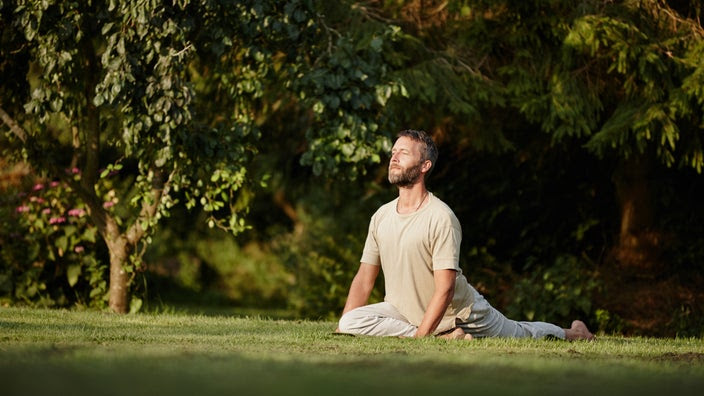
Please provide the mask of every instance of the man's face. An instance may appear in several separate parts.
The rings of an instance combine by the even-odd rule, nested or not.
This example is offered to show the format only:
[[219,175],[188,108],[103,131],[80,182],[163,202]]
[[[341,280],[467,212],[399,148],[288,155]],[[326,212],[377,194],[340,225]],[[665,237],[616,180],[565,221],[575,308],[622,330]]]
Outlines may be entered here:
[[403,136],[396,141],[392,149],[391,158],[388,169],[388,179],[390,183],[400,187],[406,187],[412,185],[418,181],[419,177],[422,177],[422,168],[424,162],[421,155],[421,147],[422,143],[415,141],[410,138]]

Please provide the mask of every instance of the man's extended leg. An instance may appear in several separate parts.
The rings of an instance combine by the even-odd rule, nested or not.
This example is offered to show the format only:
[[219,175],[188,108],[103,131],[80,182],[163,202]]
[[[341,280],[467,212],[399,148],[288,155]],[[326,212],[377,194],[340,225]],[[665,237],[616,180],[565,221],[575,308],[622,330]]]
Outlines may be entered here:
[[574,340],[583,339],[589,340],[594,338],[582,321],[573,321],[571,329],[563,329],[553,324],[544,322],[519,322],[507,318],[497,310],[492,307],[483,297],[479,296],[473,307],[472,312],[467,322],[458,324],[465,332],[471,334],[475,337],[509,337],[520,338],[525,337],[538,338],[542,338],[546,336],[553,336],[562,339]]
[[397,309],[390,304],[385,302],[363,306],[349,311],[341,317],[338,326],[339,332],[358,335],[381,336],[399,336],[410,337],[414,336],[417,330],[416,326],[411,325],[405,317],[399,313]]

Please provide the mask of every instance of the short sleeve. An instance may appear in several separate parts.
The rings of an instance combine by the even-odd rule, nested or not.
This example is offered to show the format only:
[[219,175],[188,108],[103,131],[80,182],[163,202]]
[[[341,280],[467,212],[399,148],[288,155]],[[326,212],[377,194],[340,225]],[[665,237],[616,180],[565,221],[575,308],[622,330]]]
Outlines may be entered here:
[[461,227],[455,215],[450,211],[446,216],[442,216],[431,230],[433,243],[432,246],[432,252],[433,270],[451,269],[455,270],[459,270],[459,255],[461,240]]
[[381,264],[378,245],[376,238],[376,215],[372,217],[369,225],[368,232],[365,243],[362,256],[360,262],[372,265],[377,265],[377,266]]

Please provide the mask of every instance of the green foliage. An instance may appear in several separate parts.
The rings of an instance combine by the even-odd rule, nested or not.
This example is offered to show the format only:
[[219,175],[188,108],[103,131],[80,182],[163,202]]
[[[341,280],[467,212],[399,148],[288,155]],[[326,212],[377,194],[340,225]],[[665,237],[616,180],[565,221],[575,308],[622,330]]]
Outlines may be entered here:
[[[656,15],[648,15],[651,19],[640,17],[585,16],[577,21],[572,31],[565,39],[566,46],[582,56],[591,57],[597,64],[605,66],[605,73],[623,82],[617,85],[621,103],[586,146],[600,156],[612,148],[618,148],[627,156],[633,152],[642,154],[648,145],[656,145],[658,155],[667,166],[675,165],[675,150],[680,139],[689,137],[690,132],[682,129],[699,110],[691,105],[700,99],[687,93],[695,93],[683,82],[698,74],[699,65],[687,61],[697,46],[689,43],[701,40],[703,31],[687,31],[686,27],[671,31],[665,26],[659,28],[660,18]],[[701,171],[702,164],[684,159],[685,164]],[[598,93],[602,97],[615,87],[611,86]]]
[[512,289],[511,303],[506,310],[506,315],[517,320],[542,321],[553,323],[569,323],[575,318],[585,318],[591,314],[593,295],[598,286],[595,276],[585,271],[585,265],[581,263],[579,258],[572,256],[563,256],[557,258],[552,265],[534,269],[530,275],[519,280]]
[[602,333],[606,333],[617,334],[621,333],[624,329],[625,324],[623,322],[617,315],[615,315],[604,309],[596,309],[594,313],[594,318],[596,325],[596,330]]
[[[315,229],[308,232],[304,238],[297,238],[292,235],[279,242],[280,246],[279,254],[287,269],[295,274],[295,279],[288,294],[287,303],[297,314],[304,317],[334,319],[339,317],[346,300],[348,289],[354,275],[354,263],[358,263],[360,246],[358,236],[346,235],[347,239],[341,241],[339,237],[333,238],[330,229],[326,228],[318,221]],[[379,291],[376,291],[374,301],[379,299]]]
[[233,306],[251,308],[286,308],[286,299],[294,277],[283,265],[279,257],[271,251],[271,246],[245,237],[254,230],[249,229],[237,237],[217,229],[210,229],[203,219],[209,215],[203,211],[186,211],[181,208],[175,208],[174,216],[164,220],[163,225],[154,235],[153,241],[145,253],[144,260],[149,263],[144,274],[145,280],[145,308],[149,310],[158,309],[187,308],[205,309],[209,306],[216,309],[226,309]]
[[[499,38],[498,46],[512,45],[512,58],[502,69],[508,91],[517,96],[516,104],[531,121],[536,122],[557,141],[569,138],[580,138],[587,150],[602,158],[610,154],[625,158],[654,151],[658,159],[667,166],[680,165],[702,170],[700,135],[702,108],[701,91],[693,87],[699,86],[702,66],[700,49],[704,31],[697,21],[674,12],[665,2],[625,2],[602,6],[596,2],[587,2],[568,11],[560,1],[529,9],[529,15],[517,15],[519,7],[500,12],[501,18],[518,22],[521,27],[513,25],[517,32],[539,30],[548,40],[519,40],[525,48],[519,48],[511,40],[515,37]],[[537,80],[532,70],[543,71]],[[537,29],[529,27],[526,23],[536,23]]]
[[403,86],[403,94],[392,96],[387,105],[394,116],[393,121],[403,129],[410,127],[434,131],[439,140],[453,136],[469,141],[478,149],[499,153],[513,149],[513,144],[506,137],[499,121],[495,118],[501,118],[501,114],[492,114],[493,109],[502,108],[507,105],[507,97],[502,86],[495,79],[495,64],[482,47],[487,44],[486,25],[471,12],[469,2],[453,1],[433,4],[413,2],[387,2],[383,6],[376,4],[356,4],[366,19],[387,25],[392,24],[400,29],[393,47],[385,51],[392,76]]
[[233,237],[228,238],[216,238],[200,241],[196,247],[197,256],[215,272],[214,284],[207,285],[211,291],[218,291],[231,301],[238,305],[250,307],[285,306],[285,301],[287,290],[291,285],[293,277],[280,262],[277,256],[271,254],[255,244],[250,244],[240,248],[235,242]]
[[396,26],[390,26],[363,20],[357,9],[327,5],[323,11],[329,11],[333,16],[317,15],[318,39],[311,48],[310,64],[297,72],[293,87],[301,100],[312,112],[311,124],[305,134],[310,148],[301,158],[302,164],[311,165],[315,175],[333,175],[340,173],[354,178],[359,174],[364,174],[369,165],[381,163],[379,153],[390,150],[390,136],[387,128],[393,125],[385,105],[393,96],[405,96],[405,87],[391,74],[389,54],[395,43],[400,40],[400,29]]
[[551,136],[555,143],[574,138],[588,150],[601,158],[614,155],[624,158],[652,151],[661,162],[667,166],[680,165],[702,170],[700,133],[702,114],[702,40],[704,32],[697,18],[700,9],[696,5],[671,2],[621,2],[605,4],[599,1],[587,1],[575,6],[568,2],[516,1],[474,1],[453,3],[453,7],[466,20],[470,39],[466,42],[477,56],[484,56],[486,67],[478,70],[502,87],[493,91],[502,96],[505,103],[519,110],[521,114]]
[[[300,222],[299,227],[306,232],[291,232],[275,238],[273,242],[274,252],[285,267],[294,276],[287,298],[288,304],[295,312],[304,317],[334,319],[338,318],[344,306],[351,281],[357,270],[364,242],[366,228],[373,209],[369,208],[370,201],[354,204],[347,203],[342,207],[335,203],[341,199],[342,186],[329,187],[316,190],[299,209]],[[371,297],[371,302],[381,301],[384,288],[377,285]]]

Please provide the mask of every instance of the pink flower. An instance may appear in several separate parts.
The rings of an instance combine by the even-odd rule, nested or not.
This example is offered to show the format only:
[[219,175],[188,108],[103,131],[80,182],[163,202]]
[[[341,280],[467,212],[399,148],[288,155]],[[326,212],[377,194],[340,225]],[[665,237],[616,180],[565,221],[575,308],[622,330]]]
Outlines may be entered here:
[[74,174],[79,174],[80,172],[80,170],[78,168],[74,167],[71,169],[71,173]]
[[110,201],[103,203],[103,207],[107,209],[112,207],[116,204],[114,202]]
[[42,184],[36,184],[35,186],[34,184],[33,190],[36,191],[42,190],[44,187],[44,185]]
[[49,223],[52,224],[60,224],[66,222],[66,218],[62,216],[58,217],[54,217],[50,218]]
[[51,213],[51,209],[50,208],[46,208],[42,210],[42,213],[46,215],[47,215]]
[[56,181],[52,181],[50,184],[51,189],[52,188],[56,187],[60,185],[60,182]]
[[31,202],[36,202],[40,204],[46,202],[43,198],[39,197],[33,197],[35,196],[30,197],[30,199]]
[[79,245],[74,247],[74,252],[79,253],[85,252],[83,251],[85,250],[83,246],[82,246]]
[[82,217],[86,213],[84,209],[76,208],[77,209],[72,209],[68,211],[68,215],[74,217]]
[[16,208],[16,212],[20,213],[27,212],[30,210],[30,207],[26,205],[23,205]]

